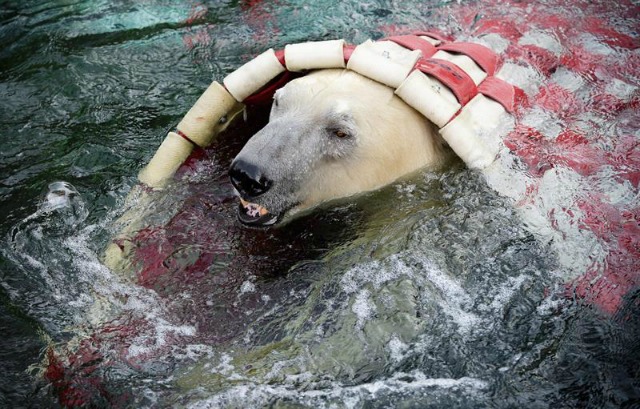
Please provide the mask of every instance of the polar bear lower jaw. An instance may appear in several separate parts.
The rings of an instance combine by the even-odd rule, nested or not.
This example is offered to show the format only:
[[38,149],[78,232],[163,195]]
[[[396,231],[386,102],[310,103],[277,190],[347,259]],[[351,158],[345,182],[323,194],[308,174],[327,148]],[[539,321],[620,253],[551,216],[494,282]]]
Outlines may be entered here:
[[252,226],[269,226],[275,224],[280,219],[280,215],[270,213],[267,208],[258,204],[249,202],[241,198],[240,199],[240,203],[238,209],[238,219],[244,224]]

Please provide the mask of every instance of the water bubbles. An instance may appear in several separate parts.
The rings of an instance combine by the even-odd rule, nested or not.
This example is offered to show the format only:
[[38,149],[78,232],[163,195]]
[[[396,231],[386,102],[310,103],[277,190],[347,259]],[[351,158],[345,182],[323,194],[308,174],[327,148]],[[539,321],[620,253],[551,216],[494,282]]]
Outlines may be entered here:
[[49,184],[46,191],[41,199],[37,214],[41,214],[51,225],[54,232],[63,233],[67,233],[72,231],[78,227],[88,216],[84,201],[75,187],[68,182],[58,181]]
[[[4,180],[5,203],[21,221],[8,221],[2,286],[15,304],[55,341],[75,339],[65,347],[100,343],[101,358],[82,366],[81,372],[97,365],[108,382],[131,385],[139,407],[178,403],[188,407],[259,407],[302,406],[324,408],[395,407],[484,407],[503,397],[506,405],[523,406],[514,391],[529,391],[530,406],[548,406],[543,394],[558,392],[553,372],[559,355],[569,364],[584,340],[566,337],[566,327],[578,328],[571,298],[565,296],[564,282],[591,264],[608,264],[603,243],[583,226],[587,212],[574,207],[583,191],[596,188],[604,203],[624,208],[637,201],[637,178],[623,177],[640,129],[632,103],[638,92],[633,75],[634,60],[618,60],[620,46],[605,41],[612,33],[606,30],[597,35],[572,35],[570,26],[555,30],[556,19],[538,28],[506,31],[550,8],[486,3],[470,28],[464,25],[470,9],[462,2],[422,2],[383,10],[376,6],[323,1],[304,5],[231,2],[208,8],[171,5],[113,6],[106,12],[90,5],[37,15],[25,23],[28,13],[7,24],[28,27],[51,43],[41,48],[26,31],[17,42],[39,52],[25,53],[12,45],[9,50],[4,120],[11,137],[2,164],[16,171]],[[484,181],[461,169],[424,180],[397,183],[382,196],[368,195],[362,208],[378,210],[354,218],[353,205],[333,214],[342,233],[336,242],[314,239],[319,231],[294,222],[277,232],[244,234],[226,219],[224,204],[230,195],[223,180],[220,152],[232,149],[220,143],[211,158],[186,174],[185,184],[203,186],[226,193],[205,193],[188,202],[190,221],[179,206],[193,191],[176,188],[149,205],[147,220],[160,227],[132,244],[147,246],[146,268],[152,255],[159,278],[146,288],[133,271],[123,278],[100,263],[101,240],[95,237],[111,220],[95,213],[118,206],[105,196],[122,196],[106,186],[113,178],[127,177],[131,185],[141,158],[150,156],[166,125],[186,111],[212,76],[219,79],[257,52],[289,43],[341,37],[353,42],[425,28],[425,15],[429,25],[473,40],[473,30],[489,27],[479,40],[505,56],[518,47],[528,50],[530,62],[508,57],[501,73],[535,99],[539,93],[561,89],[583,104],[596,93],[605,94],[606,113],[586,107],[574,115],[586,140],[602,136],[614,163],[590,173],[587,179],[558,161],[542,175],[528,174],[523,163],[505,150]],[[528,110],[522,122],[541,131],[550,142],[562,141],[569,115],[583,106],[561,101],[559,113],[537,108]],[[593,52],[600,67],[591,75],[561,64],[560,58],[577,58],[586,68],[590,56],[572,53],[571,42]],[[77,188],[64,181],[49,183],[39,199],[28,188],[48,179],[50,173],[83,181]],[[617,368],[601,365],[598,377],[625,375]],[[603,336],[583,342],[596,352]],[[573,23],[599,25],[576,13]],[[588,387],[621,391],[595,380]],[[289,229],[295,237],[290,241],[275,239]],[[568,388],[575,388],[574,378],[561,373]],[[380,14],[384,20],[371,26],[371,15]],[[616,231],[604,232],[623,243]],[[35,116],[27,105],[44,111]],[[307,219],[318,224],[329,219]]]
[[369,298],[371,293],[367,290],[361,290],[356,296],[354,301],[352,305],[352,312],[357,316],[356,328],[361,330],[364,326],[365,322],[372,318],[376,311],[375,304],[372,304]]
[[549,30],[529,30],[518,41],[519,45],[531,45],[545,49],[557,55],[561,55],[564,50],[563,46],[559,39]]

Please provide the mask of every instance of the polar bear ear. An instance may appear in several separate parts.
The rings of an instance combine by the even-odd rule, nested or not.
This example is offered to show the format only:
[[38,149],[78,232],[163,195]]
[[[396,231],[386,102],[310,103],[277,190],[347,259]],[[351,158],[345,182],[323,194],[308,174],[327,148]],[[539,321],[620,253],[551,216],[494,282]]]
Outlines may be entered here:
[[339,139],[348,139],[357,135],[357,128],[356,123],[351,106],[348,101],[338,100],[331,108],[326,126],[328,131]]
[[342,127],[354,128],[355,124],[355,119],[353,110],[351,105],[348,101],[342,100],[336,100],[328,113],[328,117],[329,121],[338,124]]
[[338,100],[333,106],[332,109],[332,113],[337,116],[349,115],[350,117],[351,113],[351,108],[350,104],[346,101],[342,100]]
[[282,97],[284,93],[284,88],[279,88],[281,89],[276,90],[273,96],[273,106],[276,107],[279,105],[279,101]]

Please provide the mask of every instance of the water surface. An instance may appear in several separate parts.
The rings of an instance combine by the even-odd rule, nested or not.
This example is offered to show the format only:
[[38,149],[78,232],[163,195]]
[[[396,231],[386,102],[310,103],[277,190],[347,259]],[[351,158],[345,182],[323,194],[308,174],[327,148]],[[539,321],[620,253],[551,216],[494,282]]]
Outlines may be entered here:
[[[3,240],[0,262],[0,402],[1,406],[194,407],[460,408],[471,407],[633,407],[640,401],[638,176],[639,100],[638,8],[626,2],[522,3],[431,2],[157,1],[5,1],[0,12],[0,121],[4,130],[0,155],[0,230]],[[265,118],[259,110],[248,111],[248,124],[237,124],[165,191],[154,196],[143,219],[148,227],[135,235],[136,253],[122,271],[110,271],[101,261],[103,250],[117,230],[114,223],[127,207],[125,197],[136,185],[136,174],[213,78],[218,80],[264,49],[301,41],[343,38],[352,43],[427,27],[461,39],[472,37],[499,50],[507,62],[506,75],[526,91],[529,103],[519,114],[515,132],[503,131],[505,147],[495,167],[484,173],[467,170],[459,161],[441,173],[420,172],[379,191],[327,205],[276,230],[249,230],[235,222],[235,201],[225,173],[230,160]],[[71,207],[51,208],[43,200],[50,184],[61,179],[78,189]]]

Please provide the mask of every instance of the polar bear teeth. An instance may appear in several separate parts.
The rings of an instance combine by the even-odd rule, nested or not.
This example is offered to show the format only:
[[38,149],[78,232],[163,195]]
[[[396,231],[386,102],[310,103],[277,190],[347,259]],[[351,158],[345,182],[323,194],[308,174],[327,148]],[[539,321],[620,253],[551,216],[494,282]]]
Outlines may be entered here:
[[244,208],[246,214],[250,217],[258,218],[266,215],[270,212],[266,208],[260,205],[246,201],[241,198],[240,200],[242,205]]

